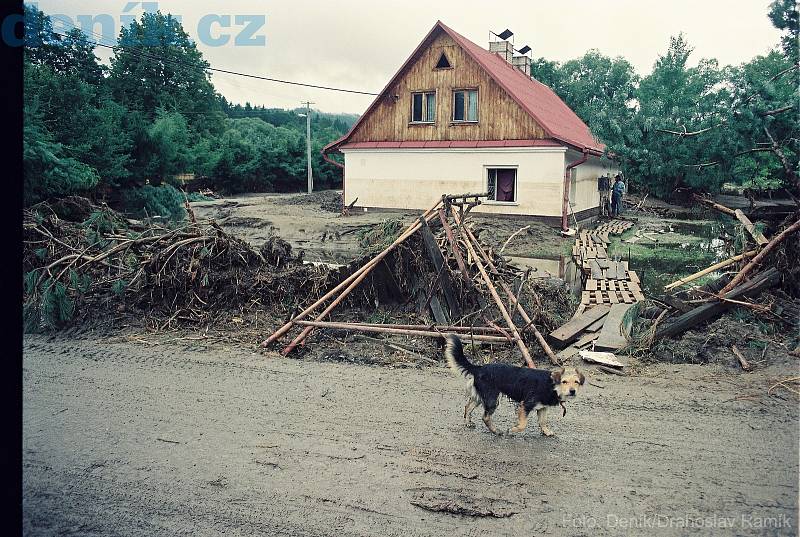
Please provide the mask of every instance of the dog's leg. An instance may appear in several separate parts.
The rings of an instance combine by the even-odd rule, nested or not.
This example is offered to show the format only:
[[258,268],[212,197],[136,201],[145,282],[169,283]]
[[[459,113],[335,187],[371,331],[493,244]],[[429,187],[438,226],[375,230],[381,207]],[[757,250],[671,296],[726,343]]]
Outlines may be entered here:
[[537,419],[543,435],[548,436],[553,436],[554,432],[547,426],[545,422],[546,414],[547,407],[543,407],[538,409],[537,410]]
[[476,400],[470,397],[467,402],[464,412],[465,426],[469,428],[474,428],[475,424],[472,420],[472,413],[479,404]]
[[526,428],[527,424],[528,412],[526,408],[524,403],[520,403],[518,409],[518,421],[516,425],[509,430],[509,433],[517,433],[522,431]]
[[483,418],[483,420],[487,428],[493,433],[501,437],[503,433],[497,429],[493,423],[492,418],[492,414],[496,407],[495,407],[490,410],[486,408]]

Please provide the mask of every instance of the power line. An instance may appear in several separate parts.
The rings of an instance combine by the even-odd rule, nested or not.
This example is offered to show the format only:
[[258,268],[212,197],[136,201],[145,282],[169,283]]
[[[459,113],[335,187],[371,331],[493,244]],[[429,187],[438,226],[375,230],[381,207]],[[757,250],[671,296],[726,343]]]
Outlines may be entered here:
[[[371,92],[326,86],[272,78],[253,74],[212,67],[208,66],[205,70],[260,80],[297,86],[355,94],[377,96],[381,94]],[[176,64],[184,64],[181,61],[153,56],[140,51],[139,55],[146,58],[159,61]],[[87,39],[83,40],[89,44],[114,50],[114,46],[93,41]],[[52,32],[56,35],[64,37],[71,37],[66,34]],[[81,29],[76,26],[75,28]]]

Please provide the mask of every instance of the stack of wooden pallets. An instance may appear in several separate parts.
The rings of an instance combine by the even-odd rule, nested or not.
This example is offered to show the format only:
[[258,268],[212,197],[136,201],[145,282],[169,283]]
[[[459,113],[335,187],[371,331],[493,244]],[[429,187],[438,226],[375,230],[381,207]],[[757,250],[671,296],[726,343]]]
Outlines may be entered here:
[[633,226],[633,221],[615,220],[602,224],[593,230],[581,230],[576,238],[572,253],[576,264],[586,276],[579,307],[569,322],[550,333],[549,338],[562,351],[558,353],[559,359],[564,360],[589,347],[602,350],[617,350],[626,344],[625,334],[629,330],[630,321],[625,315],[628,309],[637,302],[644,300],[638,276],[635,271],[630,270],[627,262],[610,259],[607,250],[609,236],[621,234]]

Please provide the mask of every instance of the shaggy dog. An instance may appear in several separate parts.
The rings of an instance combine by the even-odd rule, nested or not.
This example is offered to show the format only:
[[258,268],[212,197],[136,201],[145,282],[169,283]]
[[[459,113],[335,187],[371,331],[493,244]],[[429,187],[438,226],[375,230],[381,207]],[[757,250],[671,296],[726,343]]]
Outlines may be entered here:
[[467,427],[475,427],[470,415],[477,406],[484,406],[483,422],[492,433],[503,435],[496,428],[492,421],[492,416],[498,404],[499,395],[503,394],[519,404],[518,411],[518,423],[507,432],[512,433],[521,432],[527,427],[528,414],[536,409],[538,422],[543,435],[550,436],[554,434],[545,423],[545,414],[548,407],[558,405],[576,396],[578,388],[584,384],[585,378],[581,372],[573,368],[550,371],[502,364],[474,365],[464,355],[461,341],[455,335],[448,335],[444,354],[450,369],[468,379],[467,395],[468,399],[464,411],[465,423]]

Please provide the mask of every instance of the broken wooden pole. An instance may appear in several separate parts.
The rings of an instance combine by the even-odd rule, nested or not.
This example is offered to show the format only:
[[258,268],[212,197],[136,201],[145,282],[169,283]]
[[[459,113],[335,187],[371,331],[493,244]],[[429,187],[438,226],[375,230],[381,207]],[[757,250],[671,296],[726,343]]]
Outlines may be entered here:
[[763,234],[755,228],[754,224],[749,219],[743,212],[741,209],[735,209],[734,215],[742,224],[754,240],[758,246],[764,246],[769,242]]
[[721,269],[731,265],[747,257],[751,257],[757,254],[755,249],[730,258],[715,264],[684,278],[679,279],[665,286],[663,290],[668,291],[700,278],[710,273]]
[[461,273],[461,278],[469,285],[473,284],[468,271],[453,231],[447,220],[443,207],[440,207],[438,213],[445,232],[445,236],[450,244],[452,252]]
[[424,324],[397,324],[375,323],[357,323],[364,326],[390,326],[394,328],[399,328],[413,330],[434,331],[442,333],[448,333],[452,332],[463,333],[468,333],[473,332],[477,334],[496,335],[504,335],[505,333],[500,327],[494,326],[458,326],[446,325]]
[[796,232],[800,231],[800,220],[798,220],[789,226],[776,236],[772,238],[769,242],[742,270],[720,291],[719,295],[722,296],[730,291],[742,282],[749,272],[750,272],[765,258],[768,253],[789,236]]
[[693,197],[695,200],[705,204],[716,210],[735,217],[735,211],[723,205],[717,203],[711,200],[698,195],[699,194],[693,194]]
[[[465,226],[466,236],[466,245],[473,258],[475,263],[495,302],[506,322],[510,331],[512,332],[515,342],[520,350],[529,368],[534,368],[535,365],[528,349],[523,340],[503,302],[496,290],[471,240],[471,234]],[[501,284],[506,285],[502,281]]]
[[[345,294],[349,293],[350,287],[357,279],[359,283],[389,252],[419,229],[420,223],[416,219],[393,243],[372,259],[340,283],[277,330],[262,343],[264,347],[278,339],[291,329],[295,321],[305,318],[318,307],[337,293],[343,289],[349,289]],[[423,214],[426,219],[431,219],[440,202]]]
[[[671,337],[682,333],[689,329],[722,313],[734,305],[727,300],[718,300],[698,307],[678,317],[670,324],[662,327],[655,333],[655,338]],[[729,291],[723,298],[734,299],[744,296],[753,296],[774,285],[780,280],[780,273],[773,267],[763,272],[747,282]]]
[[734,344],[731,348],[733,353],[736,357],[741,367],[745,371],[751,371],[751,367],[748,361],[744,357],[739,350]]
[[[324,328],[373,333],[441,338],[448,334],[435,331],[421,330],[413,330],[402,328],[397,328],[391,325],[381,326],[375,326],[357,323],[332,322],[328,321],[308,321],[300,320],[296,324],[312,328]],[[457,334],[461,339],[492,343],[509,343],[505,337],[480,334],[469,334],[459,333]]]
[[[561,363],[543,336],[535,326],[533,321],[519,302],[517,300],[516,305],[516,309],[526,324],[525,327],[530,328],[533,332],[535,337],[550,361],[554,365],[560,365]],[[492,271],[499,277],[499,273],[491,259],[480,246],[479,248],[480,254]],[[500,278],[500,284],[510,299],[516,299],[512,291],[504,281]],[[477,243],[477,241],[469,228],[463,226],[466,236]]]

